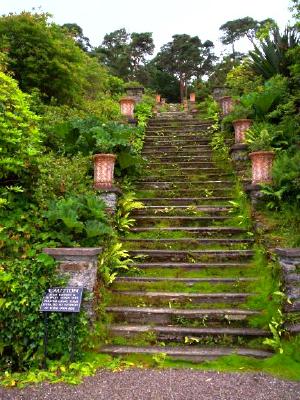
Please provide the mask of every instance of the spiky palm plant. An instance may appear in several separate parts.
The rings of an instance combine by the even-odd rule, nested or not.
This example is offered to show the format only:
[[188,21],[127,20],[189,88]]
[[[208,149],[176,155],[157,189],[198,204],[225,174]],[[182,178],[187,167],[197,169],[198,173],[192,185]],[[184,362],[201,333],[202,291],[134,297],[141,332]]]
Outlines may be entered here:
[[300,41],[299,32],[293,27],[286,27],[282,35],[277,26],[272,31],[269,36],[261,42],[259,47],[255,45],[255,50],[250,52],[249,54],[252,61],[252,66],[255,72],[267,79],[269,79],[276,74],[280,74],[284,76],[289,76],[289,67],[290,61],[287,54],[287,51],[299,45]]

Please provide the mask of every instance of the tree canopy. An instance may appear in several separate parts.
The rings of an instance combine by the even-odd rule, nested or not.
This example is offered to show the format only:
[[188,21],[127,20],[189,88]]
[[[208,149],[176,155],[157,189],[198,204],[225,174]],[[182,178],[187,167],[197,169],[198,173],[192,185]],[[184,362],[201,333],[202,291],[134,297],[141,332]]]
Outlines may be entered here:
[[160,69],[176,77],[180,83],[180,96],[183,100],[188,84],[192,78],[199,79],[204,75],[210,73],[212,69],[213,62],[216,58],[213,53],[212,50],[214,46],[212,42],[208,40],[204,42],[201,41],[198,36],[192,37],[186,34],[181,34],[172,36],[173,41],[166,44],[162,47],[156,57],[155,62]]
[[95,53],[104,64],[109,68],[112,73],[125,80],[135,80],[139,72],[145,65],[147,55],[152,55],[154,50],[154,45],[152,35],[152,33],[148,32],[138,33],[134,32],[130,34],[126,32],[125,28],[120,29],[105,35],[102,43],[99,47],[95,48]]

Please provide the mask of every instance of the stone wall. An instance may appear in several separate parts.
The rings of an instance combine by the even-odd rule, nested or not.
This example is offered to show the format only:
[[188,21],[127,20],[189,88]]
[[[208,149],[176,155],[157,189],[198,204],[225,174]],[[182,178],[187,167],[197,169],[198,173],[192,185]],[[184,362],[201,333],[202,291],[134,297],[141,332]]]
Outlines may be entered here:
[[102,248],[45,248],[43,252],[53,257],[58,261],[58,274],[67,278],[67,286],[72,287],[83,287],[84,289],[85,299],[83,303],[83,308],[88,314],[90,319],[93,320],[95,316],[94,314],[95,304],[95,291],[97,287],[97,279],[98,255],[102,252]]
[[287,300],[284,308],[289,317],[290,321],[287,325],[286,328],[289,332],[294,333],[300,333],[300,248],[285,249],[279,248],[275,250],[275,251],[278,256],[281,267],[284,286],[284,291],[287,297]]

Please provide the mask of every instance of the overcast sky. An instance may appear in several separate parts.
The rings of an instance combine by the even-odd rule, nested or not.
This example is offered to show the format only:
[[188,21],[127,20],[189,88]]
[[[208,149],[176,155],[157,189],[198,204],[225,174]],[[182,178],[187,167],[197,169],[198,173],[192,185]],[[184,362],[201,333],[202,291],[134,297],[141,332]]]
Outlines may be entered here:
[[[91,44],[95,46],[101,43],[105,34],[124,27],[129,32],[152,32],[157,51],[164,44],[171,40],[172,35],[183,33],[199,36],[202,41],[213,40],[218,54],[223,48],[219,41],[220,34],[219,27],[227,21],[247,16],[260,20],[270,17],[277,21],[280,27],[284,27],[291,18],[291,14],[289,10],[290,0],[284,0],[158,0],[31,0],[0,0],[0,14],[4,14],[37,8],[53,14],[55,22],[59,24],[68,23],[76,23],[82,27],[85,35],[90,38]],[[244,41],[236,49],[241,51],[247,50],[248,43]]]

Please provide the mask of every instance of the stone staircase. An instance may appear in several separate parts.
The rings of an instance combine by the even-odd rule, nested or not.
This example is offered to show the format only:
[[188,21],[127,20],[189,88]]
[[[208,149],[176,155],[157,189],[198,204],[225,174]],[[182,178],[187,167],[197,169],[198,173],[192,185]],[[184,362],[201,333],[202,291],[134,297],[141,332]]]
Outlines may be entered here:
[[147,173],[143,179],[137,183],[137,195],[146,207],[135,212],[136,225],[126,237],[124,243],[134,261],[128,274],[117,278],[113,283],[110,303],[107,309],[112,322],[109,328],[110,344],[103,347],[100,351],[115,355],[165,353],[176,359],[200,361],[234,353],[256,357],[266,357],[271,354],[262,345],[263,339],[270,334],[267,330],[251,327],[251,319],[259,315],[259,311],[248,308],[247,301],[256,294],[253,290],[257,278],[253,273],[253,241],[244,229],[230,225],[231,218],[229,201],[234,194],[234,178],[230,172],[223,170],[214,163],[210,143],[209,123],[195,120],[183,112],[165,113],[149,122],[143,154],[148,160]]

